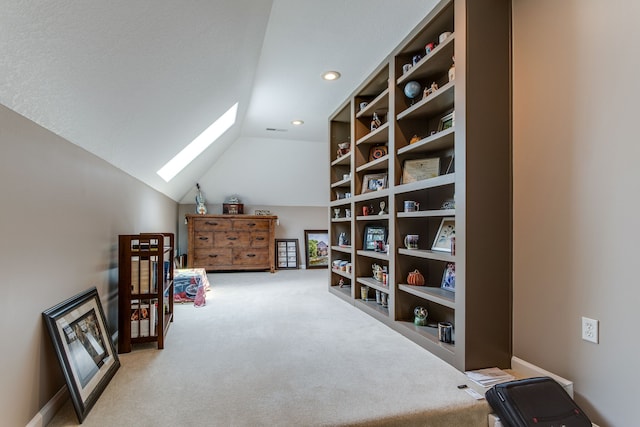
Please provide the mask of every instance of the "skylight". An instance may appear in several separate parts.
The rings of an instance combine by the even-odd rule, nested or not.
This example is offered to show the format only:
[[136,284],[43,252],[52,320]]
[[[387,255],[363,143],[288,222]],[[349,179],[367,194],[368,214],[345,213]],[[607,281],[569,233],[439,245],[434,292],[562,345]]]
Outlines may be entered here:
[[173,178],[207,148],[229,129],[236,121],[238,103],[236,103],[198,136],[159,170],[157,172],[167,183]]

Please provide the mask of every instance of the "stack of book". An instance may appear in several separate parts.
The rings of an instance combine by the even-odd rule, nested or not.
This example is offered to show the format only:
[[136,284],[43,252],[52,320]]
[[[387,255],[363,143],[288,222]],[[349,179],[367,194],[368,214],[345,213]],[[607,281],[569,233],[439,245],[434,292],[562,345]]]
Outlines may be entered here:
[[496,384],[508,381],[514,380],[516,378],[514,376],[498,368],[487,368],[478,370],[470,371],[466,371],[465,373],[469,379],[483,387],[491,387]]

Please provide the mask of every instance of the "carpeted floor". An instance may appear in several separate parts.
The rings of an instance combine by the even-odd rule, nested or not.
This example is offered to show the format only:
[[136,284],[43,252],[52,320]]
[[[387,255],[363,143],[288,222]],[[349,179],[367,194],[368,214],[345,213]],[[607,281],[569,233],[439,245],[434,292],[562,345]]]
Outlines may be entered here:
[[[137,346],[132,353],[120,355],[121,367],[85,420],[82,426],[359,426],[486,426],[489,408],[485,400],[477,401],[456,386],[469,382],[464,375],[425,350],[328,292],[326,270],[282,270],[275,273],[209,273],[211,287],[205,307],[196,308],[190,304],[175,306],[175,320],[168,333],[164,351],[151,346]],[[50,427],[79,425],[72,405],[68,401],[49,423]]]

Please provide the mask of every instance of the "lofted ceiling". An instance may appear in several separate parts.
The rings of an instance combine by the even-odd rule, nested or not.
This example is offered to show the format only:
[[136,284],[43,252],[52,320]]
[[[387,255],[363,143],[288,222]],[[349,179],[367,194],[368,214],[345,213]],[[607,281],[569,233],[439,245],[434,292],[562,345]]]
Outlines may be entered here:
[[[434,0],[216,0],[158,0],[65,2],[2,0],[0,19],[0,103],[101,158],[180,203],[193,203],[195,183],[199,182],[209,200],[239,193],[252,204],[325,205],[328,182],[327,118],[359,84],[427,14],[438,2]],[[239,110],[236,124],[168,184],[155,172],[237,101]],[[323,81],[319,76],[326,70],[339,70],[343,78],[333,82]],[[290,124],[294,118],[305,121],[301,127]],[[317,176],[315,188],[306,182]]]

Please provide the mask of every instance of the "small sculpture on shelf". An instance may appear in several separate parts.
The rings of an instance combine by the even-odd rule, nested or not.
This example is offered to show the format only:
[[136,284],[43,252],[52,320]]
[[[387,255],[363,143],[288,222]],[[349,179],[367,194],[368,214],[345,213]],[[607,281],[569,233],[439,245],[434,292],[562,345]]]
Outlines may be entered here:
[[410,145],[416,143],[420,141],[422,139],[416,134],[414,134],[411,138],[409,142]]
[[376,129],[381,126],[381,121],[378,116],[374,111],[373,116],[371,122],[371,131],[375,130]]
[[339,234],[338,245],[341,247],[345,247],[349,245],[349,242],[347,236],[345,232],[343,232]]
[[195,199],[196,201],[196,213],[203,215],[207,213],[207,209],[205,204],[205,200],[200,188],[199,183],[196,183],[197,191]]
[[379,215],[383,215],[387,213],[385,211],[386,203],[385,201],[381,201],[380,204],[380,210],[378,214]]
[[334,219],[338,219],[340,216],[341,209],[339,208],[334,208]]
[[409,81],[405,86],[403,90],[405,96],[411,100],[411,105],[415,104],[415,100],[419,95],[421,93],[422,87],[420,83],[416,81]]
[[448,72],[448,76],[449,82],[453,81],[455,78],[455,57],[452,57],[452,64]]
[[427,98],[427,97],[435,92],[438,88],[438,86],[436,82],[432,82],[432,83],[429,87],[425,87],[424,91],[423,92],[423,99]]
[[415,270],[409,273],[407,278],[407,282],[409,285],[416,286],[424,286],[425,284],[425,279],[421,272],[417,269],[415,269]]
[[414,310],[414,324],[418,326],[426,326],[427,324],[428,311],[425,307],[421,306],[417,306]]

